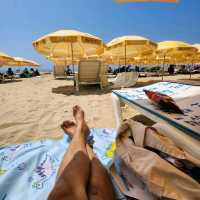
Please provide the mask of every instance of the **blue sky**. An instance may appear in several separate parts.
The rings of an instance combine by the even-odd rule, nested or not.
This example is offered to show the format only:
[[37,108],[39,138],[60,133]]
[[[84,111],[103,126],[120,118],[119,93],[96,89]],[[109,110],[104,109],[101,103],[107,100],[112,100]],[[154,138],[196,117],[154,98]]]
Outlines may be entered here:
[[0,35],[0,50],[14,56],[18,56],[23,57],[37,61],[42,65],[42,69],[47,68],[51,68],[52,64],[34,50],[32,46],[32,41],[48,33],[63,29],[74,29],[93,34],[102,38],[106,43],[115,37],[125,35],[140,35],[150,38],[155,41],[170,40],[180,40],[192,43],[200,43],[200,11],[199,13],[200,4],[200,0],[180,0],[180,4],[154,3],[138,3],[120,4],[116,3],[112,0],[1,0]]

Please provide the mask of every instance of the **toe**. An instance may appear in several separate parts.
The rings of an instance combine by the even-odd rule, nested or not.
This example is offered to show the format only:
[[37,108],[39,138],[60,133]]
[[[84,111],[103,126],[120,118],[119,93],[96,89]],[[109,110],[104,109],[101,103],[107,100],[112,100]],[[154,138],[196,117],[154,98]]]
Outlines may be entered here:
[[77,113],[77,109],[78,111],[77,106],[77,105],[73,107],[73,115],[74,117]]

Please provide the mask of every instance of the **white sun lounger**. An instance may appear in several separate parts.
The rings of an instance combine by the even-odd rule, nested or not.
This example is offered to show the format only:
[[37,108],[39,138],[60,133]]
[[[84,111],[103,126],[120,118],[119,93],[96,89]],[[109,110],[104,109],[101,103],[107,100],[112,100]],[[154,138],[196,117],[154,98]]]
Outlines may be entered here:
[[[163,125],[156,128],[162,129],[161,133],[165,134],[185,150],[195,157],[200,158],[200,111],[200,87],[184,84],[175,83],[167,82],[158,83],[143,87],[131,89],[118,90],[114,90],[112,94],[117,127],[118,128],[123,120],[122,115],[121,103],[125,103],[134,109],[138,112],[142,114],[156,122],[158,122]],[[144,89],[148,90],[157,91],[170,96],[174,99],[179,107],[184,111],[184,115],[168,113],[164,112],[153,105],[148,99],[144,92]],[[167,132],[164,130],[168,130]]]
[[139,76],[138,72],[121,72],[123,73],[118,73],[116,78],[114,80],[110,81],[110,82],[112,85],[113,83],[112,88],[116,88],[131,87],[135,85],[137,81]]

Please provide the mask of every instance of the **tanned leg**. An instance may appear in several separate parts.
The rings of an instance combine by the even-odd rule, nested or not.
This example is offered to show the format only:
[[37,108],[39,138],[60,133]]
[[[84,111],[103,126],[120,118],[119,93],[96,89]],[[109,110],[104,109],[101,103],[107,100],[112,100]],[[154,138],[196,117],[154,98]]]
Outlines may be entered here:
[[113,186],[111,180],[107,171],[96,156],[95,155],[92,150],[88,145],[87,147],[88,155],[89,155],[91,162],[91,175],[89,180],[88,193],[88,199],[91,200],[115,200],[115,196]]
[[84,113],[78,105],[73,108],[74,119],[75,118],[77,126],[75,131],[74,136],[68,150],[65,154],[59,170],[58,180],[53,190],[49,196],[48,200],[87,200],[87,189],[88,181],[90,173],[90,160],[87,153],[86,146],[86,139],[88,135],[84,130],[85,124]]
[[[100,162],[93,152],[93,151],[89,145],[87,144],[86,146],[87,152],[91,161],[91,169],[89,181],[88,190],[88,199],[93,200],[115,200],[113,186],[111,182],[110,178],[107,171]],[[71,138],[72,137],[73,137],[75,132],[76,132],[77,125],[73,122],[69,121],[65,121],[62,126],[65,132],[69,134]],[[86,128],[87,126],[85,128],[86,132],[88,130],[90,130]]]

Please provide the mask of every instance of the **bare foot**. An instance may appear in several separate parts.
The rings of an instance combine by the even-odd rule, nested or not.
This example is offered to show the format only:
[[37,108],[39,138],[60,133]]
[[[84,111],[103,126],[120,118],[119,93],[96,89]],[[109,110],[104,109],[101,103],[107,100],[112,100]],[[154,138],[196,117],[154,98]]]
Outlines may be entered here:
[[[73,137],[75,134],[77,127],[77,125],[72,121],[64,121],[61,126],[61,127],[65,132],[67,134],[71,137],[69,138],[73,138]],[[87,152],[90,159],[91,160],[95,158],[96,158],[96,156],[93,151],[92,148],[92,146],[94,143],[92,136],[88,141],[89,143],[87,144],[90,144],[86,146]],[[86,126],[87,130],[89,130],[88,126],[87,128]]]
[[80,123],[84,122],[85,121],[84,116],[84,112],[81,108],[81,107],[77,105],[73,107],[73,115],[76,121],[77,125]]
[[77,126],[76,125],[73,121],[67,121],[69,120],[65,121],[64,121],[61,126],[61,127],[64,131],[64,132],[70,136],[72,138],[74,135],[76,131]]
[[73,107],[73,115],[75,119],[77,127],[77,131],[79,128],[79,132],[82,132],[84,135],[85,133],[86,139],[88,135],[89,135],[90,131],[86,122],[85,123],[84,112],[81,107],[76,105],[76,106]]
[[[67,135],[70,135],[68,136],[72,139],[76,132],[77,126],[73,121],[67,121],[69,120],[65,121],[62,123],[61,127]],[[95,155],[93,154],[95,153],[93,153],[91,148],[92,148],[94,143],[93,136],[89,136],[87,139],[87,141],[89,146],[87,146],[88,154],[91,160]],[[86,123],[85,125],[84,132],[88,132],[88,136],[90,131],[87,125]],[[88,149],[89,147],[89,151]]]

